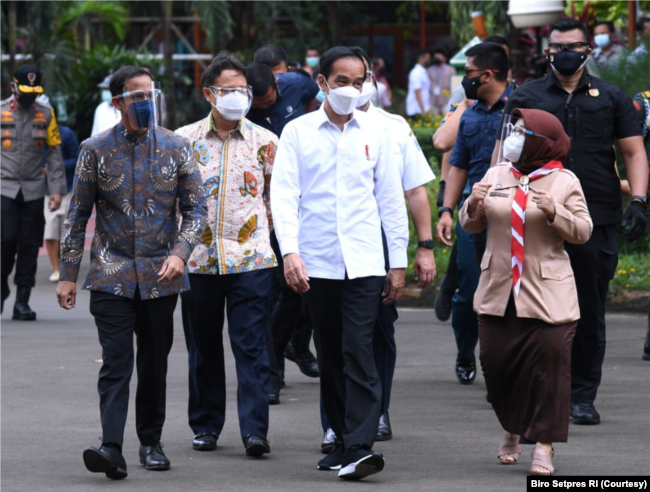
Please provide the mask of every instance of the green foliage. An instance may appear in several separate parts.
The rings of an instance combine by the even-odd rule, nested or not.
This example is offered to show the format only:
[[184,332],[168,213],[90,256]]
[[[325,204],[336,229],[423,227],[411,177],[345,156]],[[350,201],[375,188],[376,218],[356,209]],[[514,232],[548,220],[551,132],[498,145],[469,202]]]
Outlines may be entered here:
[[498,35],[507,36],[509,22],[507,14],[508,2],[491,0],[489,1],[468,1],[450,2],[451,36],[457,39],[462,46],[475,37],[475,33],[471,19],[471,13],[475,11],[483,11],[486,27],[489,35]]
[[63,2],[65,6],[62,10],[61,14],[58,19],[58,30],[63,30],[73,27],[73,28],[82,27],[91,35],[95,33],[96,29],[96,24],[90,21],[94,18],[98,18],[107,23],[115,33],[118,39],[122,40],[126,37],[127,27],[125,20],[129,15],[129,10],[118,2],[113,1],[97,0],[89,0],[91,1],[67,2]]
[[206,34],[208,44],[215,53],[221,49],[233,38],[234,34],[235,22],[231,14],[231,2],[213,1],[191,1],[189,4],[189,10],[197,13],[201,20],[201,24]]
[[637,253],[620,256],[616,273],[610,285],[610,291],[612,295],[616,295],[626,291],[648,291],[650,288],[650,255],[646,253]]
[[[628,12],[628,2],[607,0],[571,0],[566,2],[565,12],[567,16],[573,16],[573,10],[578,18],[587,9],[588,5],[596,7],[595,16],[598,20],[605,20],[614,22],[619,27],[626,25]],[[639,1],[639,6],[642,10],[646,11],[650,10],[650,1]]]

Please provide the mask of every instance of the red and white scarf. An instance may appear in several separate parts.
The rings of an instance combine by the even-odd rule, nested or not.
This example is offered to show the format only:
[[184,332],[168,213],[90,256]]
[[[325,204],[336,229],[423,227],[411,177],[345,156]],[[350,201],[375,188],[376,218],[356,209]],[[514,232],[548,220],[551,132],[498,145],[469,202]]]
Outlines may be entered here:
[[512,234],[511,245],[511,258],[513,285],[515,297],[518,297],[521,284],[521,278],[523,273],[524,255],[525,213],[528,193],[529,191],[529,182],[540,178],[564,168],[560,161],[550,161],[547,164],[528,175],[523,174],[510,163],[510,170],[519,181],[519,185],[512,204],[511,217],[511,230]]

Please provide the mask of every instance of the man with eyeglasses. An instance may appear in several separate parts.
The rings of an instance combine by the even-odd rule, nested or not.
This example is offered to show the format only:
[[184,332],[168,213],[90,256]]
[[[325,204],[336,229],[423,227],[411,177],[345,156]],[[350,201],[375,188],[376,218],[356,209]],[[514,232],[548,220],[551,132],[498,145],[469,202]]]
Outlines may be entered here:
[[[139,461],[149,470],[167,470],[171,467],[160,440],[165,417],[167,360],[173,341],[173,316],[179,293],[190,288],[185,265],[202,231],[205,218],[205,205],[198,168],[188,140],[158,126],[160,94],[148,72],[139,67],[127,66],[114,73],[110,83],[113,104],[122,115],[121,123],[82,142],[80,150],[70,208],[62,232],[60,279],[56,294],[61,307],[69,311],[76,306],[76,283],[84,250],[86,226],[94,207],[96,211],[96,228],[91,249],[91,263],[83,289],[90,290],[90,310],[97,326],[103,361],[98,383],[102,429],[101,448],[87,447],[82,455],[88,471],[104,474],[112,480],[124,479],[128,475],[122,447],[129,400],[129,388],[134,362],[133,336],[137,336],[137,356],[136,429],[140,442]],[[181,216],[180,226],[176,218],[177,207]]]
[[[551,26],[546,54],[550,67],[548,76],[522,86],[513,93],[506,107],[505,114],[509,114],[515,108],[540,109],[555,115],[562,123],[571,140],[572,148],[562,165],[576,174],[580,180],[594,225],[590,240],[584,245],[565,244],[575,276],[581,314],[572,348],[572,411],[573,424],[592,425],[600,423],[600,416],[593,405],[601,379],[606,344],[605,329],[605,310],[609,283],[615,272],[618,259],[617,250],[616,226],[622,221],[627,241],[636,241],[646,228],[645,213],[647,206],[648,163],[634,107],[630,98],[617,86],[590,75],[584,67],[590,55],[585,28],[579,21],[564,18]],[[629,207],[622,213],[620,180],[617,176],[615,142],[619,146],[633,195]],[[494,147],[492,163],[496,163],[499,144]]]
[[270,205],[270,179],[279,140],[273,133],[254,124],[246,118],[252,99],[252,91],[247,82],[245,68],[239,59],[230,52],[220,52],[202,74],[203,97],[213,106],[207,117],[191,125],[178,129],[177,133],[190,139],[198,162],[208,203],[208,219],[199,241],[188,263],[191,290],[181,295],[183,323],[189,355],[189,424],[195,434],[192,447],[197,450],[214,450],[225,422],[226,400],[226,380],[223,341],[224,309],[227,310],[229,338],[235,359],[238,384],[237,402],[241,435],[247,456],[258,456],[271,452],[267,436],[269,421],[269,362],[266,345],[266,327],[270,313],[270,298],[272,290],[272,268],[278,264],[270,244],[270,231],[273,226]]
[[[467,99],[478,101],[462,113],[454,146],[449,162],[450,168],[446,181],[443,204],[439,209],[439,222],[436,230],[439,241],[451,247],[451,231],[453,224],[453,211],[460,200],[468,197],[474,184],[480,181],[489,168],[497,128],[507,101],[512,91],[508,84],[509,61],[505,49],[497,43],[485,42],[474,46],[465,53],[468,58],[465,68],[465,76],[462,82]],[[457,242],[458,289],[452,298],[452,322],[458,351],[455,370],[458,381],[464,385],[472,384],[476,376],[475,350],[478,340],[478,326],[476,314],[473,309],[473,299],[480,276],[479,264],[485,248],[485,242],[480,240],[482,236],[466,233],[458,222],[456,228]]]

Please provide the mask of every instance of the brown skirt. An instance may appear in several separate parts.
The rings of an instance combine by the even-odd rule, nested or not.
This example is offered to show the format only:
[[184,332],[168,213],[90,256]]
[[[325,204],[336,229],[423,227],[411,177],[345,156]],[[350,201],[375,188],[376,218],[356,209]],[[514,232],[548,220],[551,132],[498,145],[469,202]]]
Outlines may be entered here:
[[571,349],[577,325],[576,321],[560,325],[552,325],[536,319],[517,318],[514,300],[511,296],[504,316],[479,315],[480,359],[490,401],[503,428],[508,432],[521,435],[532,441],[546,443],[567,442],[568,434],[571,387]]

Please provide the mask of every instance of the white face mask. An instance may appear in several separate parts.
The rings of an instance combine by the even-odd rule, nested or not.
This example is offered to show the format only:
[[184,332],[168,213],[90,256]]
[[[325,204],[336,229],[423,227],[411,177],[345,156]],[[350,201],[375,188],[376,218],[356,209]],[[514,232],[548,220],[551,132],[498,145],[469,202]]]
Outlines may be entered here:
[[233,92],[221,97],[216,96],[217,104],[211,103],[217,110],[223,118],[229,121],[238,121],[245,117],[249,110],[251,102],[250,98],[238,92]]
[[371,99],[375,92],[375,87],[372,81],[368,82],[364,82],[361,93],[361,95],[357,101],[356,105],[357,109],[362,107]]
[[518,162],[521,156],[523,149],[525,141],[525,135],[517,135],[513,133],[508,136],[505,140],[503,146],[504,144],[503,154],[506,159],[514,163]]
[[353,86],[348,86],[331,89],[327,81],[325,82],[330,92],[326,96],[333,111],[340,115],[348,115],[352,113],[357,106],[357,101],[361,96],[361,92]]

